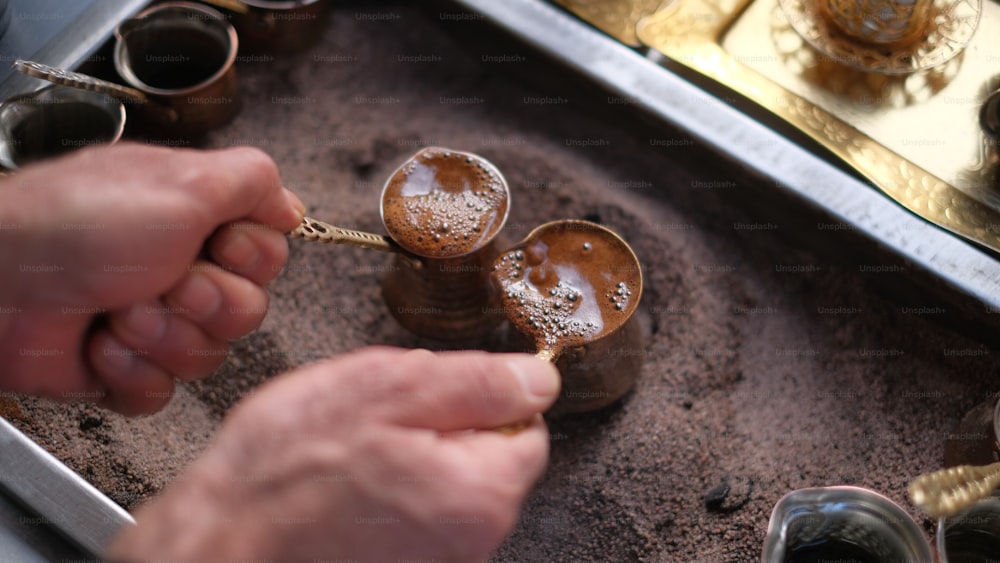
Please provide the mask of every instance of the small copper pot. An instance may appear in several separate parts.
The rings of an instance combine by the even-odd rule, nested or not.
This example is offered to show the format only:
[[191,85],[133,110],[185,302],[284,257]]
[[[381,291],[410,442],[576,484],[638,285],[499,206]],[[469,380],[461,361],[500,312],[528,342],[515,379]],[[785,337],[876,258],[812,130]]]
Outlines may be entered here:
[[248,7],[247,13],[234,13],[233,21],[241,39],[245,52],[250,53],[289,54],[302,51],[317,43],[322,37],[327,25],[328,0],[242,0]]
[[236,31],[217,10],[195,3],[175,1],[155,5],[116,27],[114,57],[116,70],[126,82],[148,96],[152,102],[143,105],[144,116],[152,122],[153,133],[172,135],[195,136],[230,122],[238,113],[241,105],[238,82],[234,66],[239,44]]
[[493,164],[475,154],[430,146],[418,152],[393,173],[383,188],[381,211],[384,224],[392,239],[401,247],[420,259],[416,263],[409,256],[397,255],[390,270],[383,280],[383,296],[391,314],[405,328],[420,336],[448,342],[473,342],[481,339],[494,330],[504,318],[496,292],[489,280],[492,261],[499,253],[497,238],[506,221],[509,208],[509,190],[505,178]]
[[950,467],[965,465],[986,465],[1000,461],[1000,399],[994,396],[977,405],[966,413],[955,430],[946,435],[944,454],[944,467]]
[[504,312],[514,329],[524,337],[526,352],[534,348],[537,356],[554,362],[562,377],[562,393],[548,414],[555,415],[592,411],[610,405],[625,395],[638,379],[645,354],[642,331],[635,313],[642,294],[641,266],[633,250],[619,235],[600,225],[580,220],[560,220],[541,225],[494,261],[492,278],[499,291]]

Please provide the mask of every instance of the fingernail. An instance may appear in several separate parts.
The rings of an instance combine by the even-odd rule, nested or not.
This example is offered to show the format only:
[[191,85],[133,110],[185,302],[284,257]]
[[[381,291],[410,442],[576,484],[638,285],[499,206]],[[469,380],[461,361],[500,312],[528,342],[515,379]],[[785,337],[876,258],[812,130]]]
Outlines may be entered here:
[[200,273],[192,273],[182,282],[180,287],[174,292],[174,302],[180,307],[187,310],[188,316],[195,320],[204,320],[216,313],[221,306],[222,296],[215,284],[204,275]]
[[551,400],[557,397],[561,386],[560,376],[556,368],[551,363],[528,356],[509,359],[507,364],[509,368],[519,379],[526,393],[544,400]]
[[287,199],[291,206],[297,211],[299,216],[298,219],[300,222],[306,211],[306,207],[297,195],[291,191],[286,188],[284,190]]
[[125,320],[125,324],[128,329],[142,339],[148,342],[155,342],[160,340],[165,332],[167,325],[167,320],[164,315],[161,307],[152,304],[146,303],[133,305],[129,311]]
[[248,236],[241,232],[235,231],[225,238],[225,243],[220,250],[220,257],[228,266],[241,269],[253,268],[261,259],[261,255],[259,249],[251,240]]

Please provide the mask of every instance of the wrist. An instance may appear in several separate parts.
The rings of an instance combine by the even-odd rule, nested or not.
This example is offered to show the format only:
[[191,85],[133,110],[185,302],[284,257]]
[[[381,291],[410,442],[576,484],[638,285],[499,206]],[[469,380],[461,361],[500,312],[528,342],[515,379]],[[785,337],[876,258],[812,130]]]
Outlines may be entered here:
[[227,512],[226,508],[231,503],[226,500],[233,493],[232,484],[221,468],[213,467],[203,461],[197,463],[178,481],[171,485],[166,491],[136,513],[136,525],[123,529],[108,548],[105,560],[111,563],[141,563],[154,560],[185,561],[195,563],[228,560],[250,559],[264,547],[254,544],[261,537],[240,520],[247,515]]

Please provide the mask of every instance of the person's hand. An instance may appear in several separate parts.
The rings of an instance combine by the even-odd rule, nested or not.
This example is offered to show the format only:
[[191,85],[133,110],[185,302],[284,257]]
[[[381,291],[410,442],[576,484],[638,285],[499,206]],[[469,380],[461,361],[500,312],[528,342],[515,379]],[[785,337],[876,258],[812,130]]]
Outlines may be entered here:
[[[137,526],[126,528],[112,544],[107,559],[126,562],[153,559],[199,562],[250,560],[291,562],[336,561],[483,561],[513,527],[523,498],[546,467],[549,439],[540,413],[549,407],[559,392],[559,376],[553,365],[526,355],[493,355],[482,352],[434,353],[381,348],[364,350],[272,379],[230,413],[209,451],[178,481],[136,514]],[[528,427],[509,436],[491,429],[530,420]]]
[[90,399],[129,415],[152,412],[170,401],[175,377],[184,380],[210,375],[224,360],[228,341],[256,329],[266,313],[268,297],[264,286],[280,272],[289,252],[282,232],[292,230],[301,219],[301,203],[281,186],[276,166],[262,151],[245,148],[211,151],[179,150],[124,144],[112,147],[82,150],[66,157],[27,167],[0,182],[0,366],[0,389],[64,399]]

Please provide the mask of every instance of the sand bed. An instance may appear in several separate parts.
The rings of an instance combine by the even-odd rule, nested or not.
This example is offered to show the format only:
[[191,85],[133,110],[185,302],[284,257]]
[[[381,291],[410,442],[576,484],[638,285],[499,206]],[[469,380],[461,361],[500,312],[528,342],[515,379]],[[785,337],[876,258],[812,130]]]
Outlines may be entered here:
[[[744,562],[758,559],[768,514],[780,495],[799,487],[840,484],[869,486],[904,504],[930,534],[933,526],[905,502],[907,477],[939,466],[944,438],[962,414],[998,387],[991,379],[999,364],[993,349],[942,326],[930,302],[888,300],[873,290],[875,280],[848,257],[798,250],[795,224],[738,210],[730,196],[754,181],[679,132],[667,133],[674,142],[653,144],[649,136],[590,116],[576,105],[577,90],[541,88],[516,80],[441,31],[439,13],[389,4],[337,5],[324,42],[298,58],[240,64],[244,109],[235,122],[207,138],[207,145],[252,144],[270,152],[279,163],[287,185],[299,193],[313,216],[347,227],[384,232],[377,209],[383,181],[401,163],[422,146],[439,145],[483,154],[505,174],[513,193],[506,236],[517,241],[538,224],[557,218],[586,218],[609,226],[631,243],[644,267],[645,287],[639,311],[647,338],[640,381],[624,401],[601,412],[552,421],[552,465],[526,504],[520,525],[495,558],[513,561],[669,561]],[[20,401],[26,415],[12,421],[119,503],[132,508],[168,484],[206,445],[224,412],[263,380],[299,364],[372,344],[438,347],[404,332],[386,310],[377,285],[391,263],[388,255],[352,248],[323,246],[295,240],[288,267],[273,285],[271,311],[259,332],[237,343],[221,372],[203,382],[183,386],[164,413],[131,421],[86,405],[56,405],[32,399]],[[483,347],[498,350],[511,346],[501,331]],[[717,497],[710,510],[704,499],[714,489]],[[903,281],[910,266],[897,263]]]

